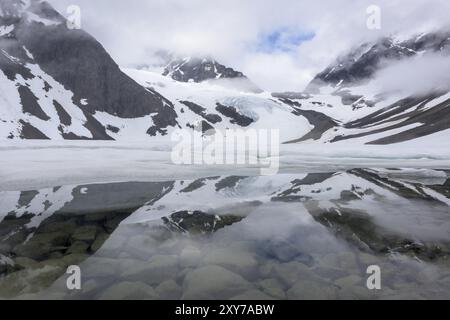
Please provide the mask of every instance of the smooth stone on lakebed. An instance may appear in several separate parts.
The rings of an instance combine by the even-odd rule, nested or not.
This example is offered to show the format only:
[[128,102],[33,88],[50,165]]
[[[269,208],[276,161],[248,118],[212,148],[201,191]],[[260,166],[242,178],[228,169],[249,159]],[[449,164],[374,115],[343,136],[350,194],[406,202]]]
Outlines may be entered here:
[[11,250],[11,246],[9,244],[5,243],[0,243],[0,253],[6,253],[10,251]]
[[183,267],[194,267],[198,265],[201,261],[202,254],[200,250],[197,248],[192,246],[188,246],[183,249],[180,255],[180,265]]
[[43,233],[35,234],[28,242],[20,244],[13,249],[14,254],[18,256],[26,257],[37,260],[41,260],[49,256],[51,252],[56,251],[63,250],[65,245],[67,242],[69,235],[63,232],[53,232],[51,233]]
[[286,299],[286,294],[284,290],[283,286],[278,280],[271,278],[273,279],[265,279],[258,282],[258,286],[267,294],[271,296],[281,300]]
[[155,255],[147,262],[141,262],[130,266],[122,275],[122,277],[128,280],[133,281],[141,281],[151,285],[159,284],[164,281],[170,279],[176,278],[178,269],[178,257],[173,255]]
[[337,280],[334,283],[338,286],[342,288],[351,287],[357,287],[357,286],[361,287],[365,287],[366,284],[365,283],[362,277],[355,275],[349,275],[351,276],[344,277]]
[[361,263],[362,264],[365,266],[375,265],[379,264],[382,259],[379,257],[367,253],[361,252],[358,256]]
[[11,299],[15,297],[22,292],[26,291],[28,285],[26,281],[26,277],[28,274],[28,272],[24,270],[24,271],[15,272],[9,275],[0,277],[0,299]]
[[342,269],[338,269],[330,267],[330,268],[322,266],[319,266],[313,269],[313,270],[319,277],[324,279],[333,280],[333,281],[344,277],[348,275],[348,271]]
[[15,272],[0,279],[0,298],[15,298],[20,294],[24,294],[36,292],[46,289],[56,281],[64,272],[63,268],[52,266],[44,266],[44,267],[33,269],[27,269]]
[[182,293],[182,290],[180,286],[173,280],[167,280],[159,285],[155,290],[157,295],[158,299],[171,300],[177,300],[181,297]]
[[307,265],[313,265],[313,257],[299,249],[298,246],[286,241],[270,241],[266,243],[264,248],[267,254],[276,259],[282,262],[287,262],[295,260],[299,262],[303,263]]
[[292,288],[288,290],[287,294],[288,300],[332,300],[337,299],[338,295],[338,291],[336,287],[332,284],[323,283],[307,280],[300,280],[292,286]]
[[270,276],[281,281],[281,283],[287,287],[290,287],[299,280],[320,280],[320,278],[309,268],[305,265],[301,263],[297,262],[291,262],[287,263],[281,263],[283,264],[274,263],[272,266]]
[[72,244],[67,251],[68,254],[80,254],[85,253],[87,252],[89,248],[89,244],[83,241],[77,241],[73,243]]
[[258,265],[258,263],[254,257],[250,253],[239,251],[235,251],[231,249],[217,249],[207,254],[203,260],[205,264],[217,265],[222,266],[234,272],[241,273],[249,273],[255,269]]
[[109,235],[105,233],[102,233],[97,236],[95,240],[92,244],[91,247],[91,251],[94,252],[98,251],[103,245],[106,241],[108,239]]
[[347,271],[360,269],[360,267],[357,261],[357,257],[354,253],[350,252],[341,252],[343,253],[339,253],[339,261],[341,269],[347,270]]
[[366,300],[372,298],[377,298],[373,293],[366,288],[362,287],[355,286],[353,287],[344,287],[340,289],[338,293],[339,297],[339,299],[344,300]]
[[24,257],[18,257],[14,259],[15,266],[22,268],[28,269],[29,268],[36,268],[39,266],[39,262],[36,261],[32,259]]
[[203,299],[205,300],[218,299],[222,300],[231,298],[237,295],[248,291],[252,289],[252,285],[246,280],[240,276],[222,267],[209,265],[192,271],[187,274],[183,284],[184,292],[182,299],[188,300],[195,299]]
[[[35,271],[37,272],[32,277],[32,287],[41,289],[46,288],[52,284],[66,271],[62,268],[55,266],[46,266],[42,268]],[[31,274],[35,272],[34,270],[29,273]]]
[[324,267],[329,268],[339,269],[341,268],[340,261],[338,254],[334,253],[330,253],[325,255],[319,259],[319,265]]
[[76,241],[83,241],[92,242],[95,240],[97,233],[97,227],[95,226],[84,226],[79,228],[78,228],[72,236],[72,239]]
[[75,265],[79,264],[84,261],[90,256],[86,254],[68,254],[61,258],[61,260],[63,260],[66,265]]
[[129,237],[123,245],[121,251],[127,252],[129,254],[133,257],[143,260],[147,260],[150,256],[156,253],[156,249],[157,245],[156,241],[155,241],[147,236],[143,235],[134,235]]
[[123,251],[124,248],[129,238],[124,236],[119,233],[114,233],[109,236],[108,240],[107,245],[101,248],[102,256],[110,255],[112,257],[116,257],[117,253]]
[[258,290],[250,290],[242,294],[237,295],[230,299],[231,300],[249,301],[256,300],[275,300],[275,298],[268,295]]
[[319,259],[319,266],[321,267],[334,269],[338,270],[339,268],[345,272],[354,272],[361,269],[360,265],[358,263],[357,257],[354,253],[350,252],[342,252],[338,253],[331,253],[327,254]]
[[100,300],[152,300],[157,298],[155,290],[151,287],[143,283],[137,282],[120,282],[122,283],[115,284],[103,291],[98,298]]
[[117,274],[118,264],[117,260],[108,258],[104,258],[92,257],[87,260],[81,267],[83,276],[89,278],[106,277],[113,276]]
[[425,297],[424,297],[418,293],[414,292],[403,292],[399,293],[395,293],[390,295],[383,296],[382,300],[426,300]]
[[74,297],[80,296],[81,297],[90,297],[102,290],[101,289],[102,287],[99,283],[99,282],[93,279],[91,279],[87,281],[82,283],[82,287],[80,292],[76,291],[72,292]]
[[50,292],[52,293],[39,294],[41,293],[25,294],[21,294],[15,298],[13,299],[20,300],[25,300],[30,301],[28,300],[40,301],[45,300],[56,301],[61,300],[64,298],[64,294],[60,292]]
[[439,283],[446,284],[450,289],[450,276],[448,275],[447,275],[443,277],[439,280],[441,282]]

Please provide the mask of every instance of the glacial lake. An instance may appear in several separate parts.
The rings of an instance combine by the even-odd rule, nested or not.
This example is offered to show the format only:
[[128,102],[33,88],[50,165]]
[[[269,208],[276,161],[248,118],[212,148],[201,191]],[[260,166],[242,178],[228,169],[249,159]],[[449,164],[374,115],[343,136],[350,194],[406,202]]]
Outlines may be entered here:
[[[450,299],[450,171],[435,169],[357,169],[334,172],[282,174],[271,176],[210,176],[193,180],[112,183],[59,186],[37,190],[0,191],[0,299],[9,299],[300,299]],[[69,276],[65,271],[72,265],[80,266],[82,290],[68,290],[66,283]],[[369,290],[367,286],[367,268],[374,265],[381,269],[381,290]]]

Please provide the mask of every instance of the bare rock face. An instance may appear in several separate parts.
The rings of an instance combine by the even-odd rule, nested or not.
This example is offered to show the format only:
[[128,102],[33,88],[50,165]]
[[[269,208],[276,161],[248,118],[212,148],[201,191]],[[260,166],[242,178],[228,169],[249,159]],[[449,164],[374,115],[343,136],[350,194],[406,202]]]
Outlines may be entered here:
[[[176,125],[176,113],[163,97],[146,89],[124,74],[99,42],[83,30],[69,29],[64,18],[47,3],[34,0],[25,2],[20,0],[0,0],[0,26],[2,30],[0,37],[0,69],[11,82],[18,81],[23,78],[29,87],[32,79],[42,79],[42,75],[37,73],[36,68],[41,69],[43,73],[53,79],[72,95],[72,103],[83,111],[86,121],[82,125],[90,131],[92,139],[112,139],[107,131],[107,127],[92,116],[97,112],[103,112],[122,118],[134,118],[152,115],[153,123],[149,122],[149,135],[165,134],[167,127]],[[40,91],[47,96],[55,94],[55,103],[65,111],[69,103],[58,97],[50,84],[44,83]],[[22,101],[22,105],[33,106],[34,111],[39,110],[36,106],[38,99],[28,93],[26,101]],[[63,138],[84,138],[64,130],[60,130]],[[35,134],[31,136],[24,132],[23,138],[37,138],[45,134]],[[39,111],[40,118],[45,120],[48,116]]]
[[[398,93],[395,88],[381,88],[375,89],[370,86],[376,81],[378,72],[383,70],[387,66],[413,58],[418,60],[438,56],[448,58],[450,54],[450,31],[442,30],[434,32],[416,35],[406,39],[394,36],[380,39],[372,43],[365,43],[342,56],[315,77],[307,87],[304,93],[312,95],[326,92],[341,98],[342,105],[349,107],[354,111],[360,109],[373,109],[372,113],[356,120],[351,120],[341,126],[346,129],[353,130],[358,133],[343,132],[335,136],[330,142],[335,142],[352,139],[369,137],[367,144],[378,145],[388,145],[412,140],[447,130],[450,126],[448,108],[450,100],[446,98],[450,88],[445,82],[436,85],[432,88],[419,92],[415,89],[408,89]],[[382,108],[378,108],[378,105],[392,95],[396,100]],[[390,131],[394,133],[381,138],[370,137]],[[322,120],[319,125],[327,130],[336,126],[334,125],[327,126]],[[426,80],[419,77],[414,80],[426,86]],[[314,137],[317,133],[312,132],[304,138]],[[297,103],[302,103],[301,97],[296,97]],[[385,125],[381,128],[376,127],[381,123]],[[365,91],[357,88],[368,88]],[[319,104],[316,111],[320,111]],[[395,134],[394,129],[400,131]],[[303,141],[301,139],[293,142]]]

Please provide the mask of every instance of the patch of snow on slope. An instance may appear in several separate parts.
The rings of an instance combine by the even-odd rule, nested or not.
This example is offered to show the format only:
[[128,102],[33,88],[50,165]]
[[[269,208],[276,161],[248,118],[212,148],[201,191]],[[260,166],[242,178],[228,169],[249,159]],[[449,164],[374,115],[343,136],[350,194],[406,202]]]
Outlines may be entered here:
[[[46,73],[36,64],[28,63],[23,66],[29,70],[34,77],[31,79],[24,79],[19,73],[16,77],[15,81],[10,81],[3,72],[0,72],[0,101],[2,101],[2,107],[0,110],[0,137],[4,139],[8,137],[11,138],[20,138],[20,131],[21,129],[20,120],[27,122],[39,130],[51,139],[58,140],[62,140],[61,131],[65,133],[72,133],[78,136],[92,138],[92,134],[84,125],[87,120],[81,109],[73,103],[73,93],[67,90],[59,83]],[[22,109],[22,102],[18,90],[19,86],[27,87],[33,94],[37,98],[37,102],[41,108],[50,119],[48,120],[43,120],[28,113],[24,113]],[[70,125],[63,125],[60,120],[58,113],[55,106],[55,100],[65,110],[72,120]],[[19,60],[13,57],[9,57],[13,62],[21,64]],[[24,48],[30,58],[33,56]]]
[[41,17],[36,14],[31,12],[27,12],[27,18],[29,22],[35,22],[43,24],[46,26],[51,26],[61,24],[61,22],[59,21],[52,20]]
[[138,118],[128,119],[121,118],[112,115],[105,112],[97,112],[93,115],[99,122],[105,125],[108,135],[118,141],[142,141],[149,140],[149,136],[147,133],[148,129],[153,126],[153,122],[152,115],[150,115]]
[[154,89],[172,102],[178,115],[178,121],[181,126],[185,128],[204,120],[204,118],[193,112],[185,105],[180,101],[186,101],[194,103],[204,108],[206,114],[211,114],[220,116],[222,121],[212,125],[219,130],[236,129],[241,127],[231,123],[231,120],[217,111],[217,102],[228,107],[233,107],[242,114],[251,118],[256,121],[244,129],[280,129],[280,136],[282,141],[287,141],[295,139],[308,133],[310,129],[310,123],[303,117],[295,116],[288,107],[280,103],[273,101],[269,93],[253,93],[243,92],[231,88],[227,88],[207,82],[197,83],[182,83],[155,73],[141,70],[123,69],[129,76],[145,87]]
[[11,25],[7,26],[0,26],[0,37],[2,37],[10,34],[14,29],[15,28],[14,25]]

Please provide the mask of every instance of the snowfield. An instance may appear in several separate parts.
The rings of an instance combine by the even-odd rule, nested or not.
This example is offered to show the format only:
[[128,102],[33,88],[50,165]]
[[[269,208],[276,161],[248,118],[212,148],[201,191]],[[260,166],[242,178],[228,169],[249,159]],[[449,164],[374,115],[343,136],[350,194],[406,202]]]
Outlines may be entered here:
[[[121,69],[129,76],[143,86],[156,91],[173,103],[178,117],[177,121],[182,128],[188,128],[205,119],[186,105],[186,102],[191,102],[204,109],[204,114],[220,116],[223,120],[212,124],[215,129],[222,131],[239,127],[232,119],[225,116],[217,111],[218,104],[234,108],[240,114],[253,120],[250,125],[240,126],[244,129],[279,129],[281,141],[290,141],[306,134],[313,128],[306,118],[292,114],[292,108],[274,99],[269,92],[253,93],[240,90],[239,86],[227,88],[214,82],[207,81],[199,83],[191,82],[187,83],[179,82],[154,72],[132,69]],[[112,136],[118,140],[127,139],[127,135]],[[103,123],[101,119],[97,118]]]
[[[83,141],[14,141],[3,142],[0,148],[0,190],[19,190],[34,189],[72,184],[87,184],[107,182],[145,181],[162,181],[197,178],[220,175],[240,175],[251,176],[260,175],[260,167],[255,165],[175,165],[171,159],[172,146],[164,140],[153,139],[146,142],[125,143],[121,142]],[[280,172],[284,173],[307,172],[326,172],[357,167],[384,168],[429,168],[450,169],[450,140],[441,140],[437,137],[431,136],[393,146],[380,146],[358,145],[345,141],[332,144],[326,144],[307,142],[298,144],[282,145],[279,158]]]

